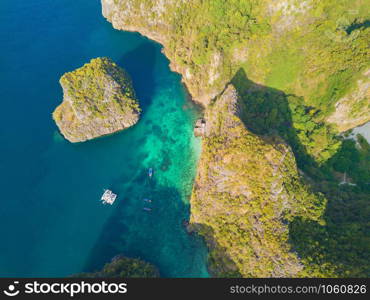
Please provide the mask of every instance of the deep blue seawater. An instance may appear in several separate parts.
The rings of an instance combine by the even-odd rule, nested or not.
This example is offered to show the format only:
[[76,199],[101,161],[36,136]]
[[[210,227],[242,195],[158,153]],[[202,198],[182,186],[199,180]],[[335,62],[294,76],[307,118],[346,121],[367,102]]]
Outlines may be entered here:
[[[114,30],[102,16],[99,0],[1,0],[0,5],[0,170],[0,276],[65,276],[79,272],[96,270],[118,253],[155,263],[164,277],[208,277],[206,266],[206,247],[200,238],[186,233],[182,224],[189,216],[189,201],[200,145],[198,140],[193,137],[192,127],[198,111],[187,98],[178,74],[172,73],[159,45],[137,34]],[[58,81],[63,73],[76,69],[93,57],[109,56],[130,73],[143,110],[142,118],[136,126],[117,134],[85,143],[71,144],[60,135],[51,117],[52,112],[62,99],[62,91]],[[103,206],[99,201],[103,188],[110,188],[120,195],[114,206]],[[151,166],[154,170],[153,179],[148,179],[147,170]],[[143,198],[153,199],[151,204],[144,204]],[[143,211],[143,206],[151,206],[152,212]]]

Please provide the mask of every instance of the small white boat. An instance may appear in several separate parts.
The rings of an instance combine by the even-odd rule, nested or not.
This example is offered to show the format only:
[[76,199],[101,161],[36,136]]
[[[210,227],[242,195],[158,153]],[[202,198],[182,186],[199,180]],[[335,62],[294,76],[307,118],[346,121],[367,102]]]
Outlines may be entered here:
[[151,168],[149,168],[148,172],[148,176],[151,178],[153,174],[153,169]]
[[111,190],[105,189],[103,194],[101,198],[102,203],[104,204],[108,204],[112,205],[115,201],[117,197],[117,194],[114,194]]

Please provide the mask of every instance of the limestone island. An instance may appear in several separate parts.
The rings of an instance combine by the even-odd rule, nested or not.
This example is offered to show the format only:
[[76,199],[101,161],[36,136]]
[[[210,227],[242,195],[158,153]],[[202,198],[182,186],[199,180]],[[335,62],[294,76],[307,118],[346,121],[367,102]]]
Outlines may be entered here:
[[53,113],[53,118],[64,137],[71,142],[81,142],[119,131],[132,126],[138,122],[141,110],[133,88],[131,80],[128,74],[114,62],[109,58],[104,57],[94,59],[80,68],[65,74],[61,77],[60,82],[63,89],[63,102],[57,107]]

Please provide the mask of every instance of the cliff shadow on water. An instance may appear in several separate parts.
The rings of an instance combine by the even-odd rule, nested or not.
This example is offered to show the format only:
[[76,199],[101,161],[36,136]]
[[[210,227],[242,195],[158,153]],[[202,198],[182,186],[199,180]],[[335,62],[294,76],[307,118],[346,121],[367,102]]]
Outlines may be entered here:
[[[320,163],[307,150],[307,145],[302,144],[300,136],[305,135],[310,138],[311,131],[303,132],[301,127],[298,131],[295,126],[302,118],[301,125],[314,120],[306,120],[313,108],[304,106],[304,99],[293,95],[289,95],[279,90],[257,84],[248,79],[244,70],[240,68],[231,81],[237,90],[245,106],[245,110],[242,116],[243,121],[247,129],[259,136],[267,142],[271,143],[269,137],[277,135],[283,138],[291,147],[296,158],[298,168],[302,173],[302,180],[310,189],[314,193],[322,193],[328,201],[322,213],[322,222],[313,221],[303,216],[295,217],[289,223],[289,242],[292,248],[303,261],[320,267],[318,271],[328,276],[333,276],[338,273],[342,276],[370,276],[369,271],[365,269],[369,264],[369,258],[367,254],[370,250],[369,236],[366,230],[366,221],[369,217],[368,200],[368,188],[358,186],[340,185],[338,180],[335,176],[331,163],[344,151],[342,143],[327,160]],[[317,269],[313,268],[307,270],[311,276],[315,276]],[[320,140],[314,141],[325,149],[325,138],[320,145]],[[321,123],[317,125],[317,130],[321,130],[325,125]]]
[[[155,88],[155,67],[157,58],[156,54],[159,50],[160,46],[150,41],[151,42],[146,42],[140,45],[136,48],[131,51],[124,54],[117,62],[121,66],[126,70],[131,77],[133,82],[133,86],[140,103],[144,115],[149,105],[150,105]],[[140,64],[136,63],[140,60]],[[142,67],[145,66],[145,69]]]
[[220,245],[215,237],[214,231],[212,227],[205,224],[197,223],[191,223],[188,227],[188,231],[192,234],[197,233],[204,237],[209,247],[208,260],[208,268],[209,272],[212,277],[225,278],[241,278],[242,276],[239,271],[237,266],[233,260],[227,253],[227,249]]
[[[115,256],[119,254],[134,258],[139,258],[154,265],[159,269],[161,277],[204,277],[199,271],[203,268],[202,264],[206,261],[206,253],[198,255],[199,245],[203,244],[203,239],[196,234],[188,234],[184,221],[189,218],[189,206],[182,201],[180,195],[176,189],[162,186],[154,181],[148,184],[146,176],[139,174],[133,181],[145,187],[145,190],[130,187],[125,191],[132,196],[118,203],[114,214],[106,224],[100,236],[88,257],[84,270],[89,272],[99,270]],[[143,203],[143,194],[148,195],[153,199],[151,204]],[[148,206],[152,207],[152,211],[142,210]]]

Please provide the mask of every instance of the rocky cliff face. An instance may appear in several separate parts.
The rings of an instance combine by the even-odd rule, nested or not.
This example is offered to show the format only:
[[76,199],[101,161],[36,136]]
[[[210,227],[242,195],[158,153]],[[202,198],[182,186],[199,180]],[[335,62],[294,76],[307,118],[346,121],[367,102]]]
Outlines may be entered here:
[[93,59],[82,67],[72,72],[64,74],[60,80],[64,96],[62,104],[56,108],[52,116],[64,137],[71,142],[81,142],[119,131],[134,125],[139,119],[140,109],[128,74],[108,58]]
[[[241,118],[244,108],[234,87],[230,84],[223,93],[208,109],[205,116],[206,127],[203,139],[203,149],[198,168],[198,172],[191,200],[191,227],[204,235],[211,249],[210,267],[213,274],[217,276],[267,277],[293,277],[298,276],[303,267],[297,255],[293,252],[288,243],[289,231],[286,220],[302,213],[301,203],[305,203],[307,209],[317,204],[324,205],[324,199],[311,193],[300,181],[292,150],[278,138],[271,137],[267,139],[257,136],[246,129]],[[310,218],[318,220],[321,216],[312,214]]]

